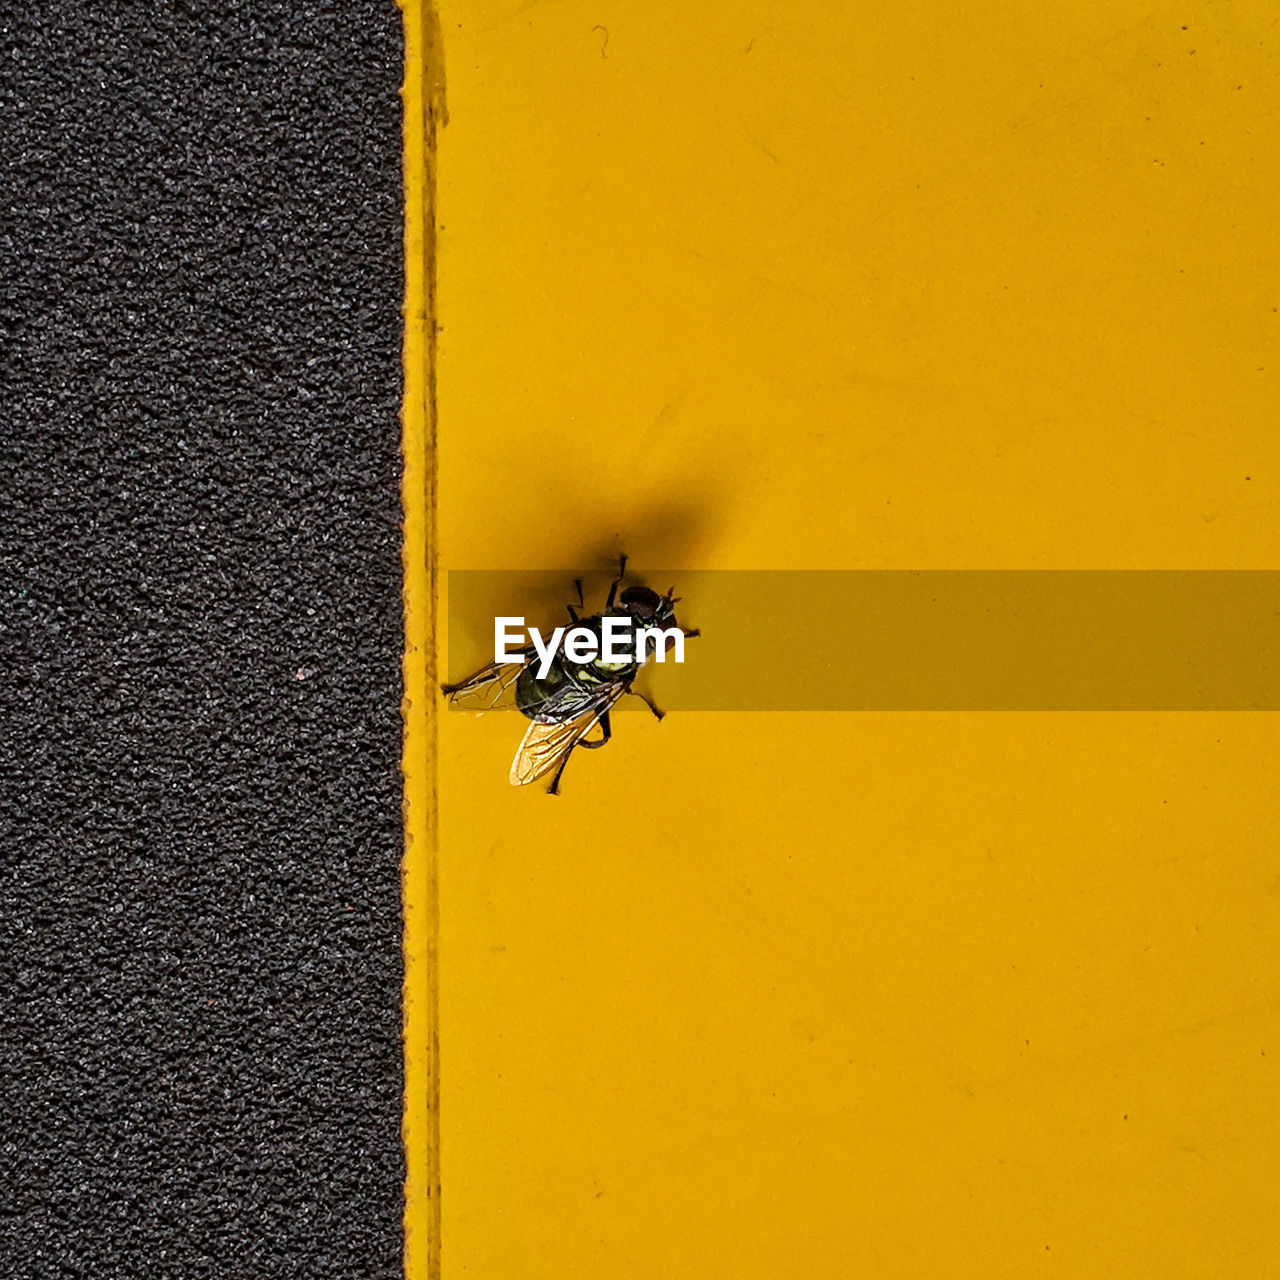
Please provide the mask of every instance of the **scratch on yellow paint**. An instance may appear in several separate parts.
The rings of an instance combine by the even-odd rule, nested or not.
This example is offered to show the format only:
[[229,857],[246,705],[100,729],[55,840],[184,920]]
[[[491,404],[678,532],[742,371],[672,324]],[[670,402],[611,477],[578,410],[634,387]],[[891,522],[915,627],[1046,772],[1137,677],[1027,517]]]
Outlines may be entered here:
[[405,215],[404,381],[402,419],[404,537],[403,542],[405,649],[404,653],[403,748],[405,855],[403,877],[405,981],[404,986],[405,1098],[403,1134],[407,1167],[405,1194],[405,1271],[410,1280],[432,1280],[439,1276],[440,1238],[436,935],[437,931],[434,689],[435,685],[435,417],[434,374],[435,330],[434,250],[435,132],[444,119],[443,75],[437,21],[427,0],[401,0],[405,44],[405,73],[403,86]]

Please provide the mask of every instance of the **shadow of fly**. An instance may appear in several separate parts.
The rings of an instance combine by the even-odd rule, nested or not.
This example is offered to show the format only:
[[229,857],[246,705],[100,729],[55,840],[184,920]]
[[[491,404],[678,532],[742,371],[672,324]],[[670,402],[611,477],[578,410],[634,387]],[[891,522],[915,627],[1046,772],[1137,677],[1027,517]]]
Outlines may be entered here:
[[[493,661],[460,682],[441,686],[453,704],[476,710],[494,709],[514,684],[514,704],[531,722],[513,760],[509,777],[512,785],[523,786],[552,773],[547,793],[557,795],[561,777],[575,748],[597,749],[612,738],[610,711],[623,695],[639,697],[660,721],[664,714],[647,696],[631,687],[649,656],[649,642],[665,648],[673,631],[684,637],[698,636],[699,631],[681,629],[675,619],[673,587],[664,597],[647,587],[635,585],[619,590],[625,580],[627,559],[624,554],[602,610],[585,618],[579,615],[584,605],[581,579],[575,580],[579,604],[566,606],[577,631],[595,636],[594,655],[579,660],[566,652],[572,645],[557,646],[552,656],[532,645],[509,651],[506,662]],[[598,726],[599,736],[587,737]]]

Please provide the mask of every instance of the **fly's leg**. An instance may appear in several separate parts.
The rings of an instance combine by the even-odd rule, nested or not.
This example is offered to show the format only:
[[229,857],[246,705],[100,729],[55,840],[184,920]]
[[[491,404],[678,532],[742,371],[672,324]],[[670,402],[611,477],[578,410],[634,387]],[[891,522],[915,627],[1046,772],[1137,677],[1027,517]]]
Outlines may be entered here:
[[701,634],[699,629],[682,629],[682,634],[687,638],[692,638],[697,637]]
[[582,588],[582,578],[574,579],[574,583],[578,597],[578,606],[576,607],[570,604],[567,607],[570,617],[575,624],[580,621],[580,616],[577,609],[585,606]]
[[660,721],[664,718],[666,713],[659,709],[651,699],[646,695],[633,689],[628,689],[627,692],[630,696],[634,696],[643,701],[657,719]]
[[610,713],[606,710],[601,716],[598,722],[602,731],[602,735],[599,739],[591,740],[580,739],[566,751],[547,789],[547,793],[551,795],[558,795],[560,779],[575,749],[579,747],[590,749],[597,749],[607,743],[612,736],[611,731]]
[[547,794],[555,796],[559,794],[559,783],[569,759],[572,754],[572,747],[564,755],[547,789]]
[[575,746],[590,749],[598,749],[607,743],[612,736],[611,731],[610,712],[606,710],[602,714],[598,722],[602,732],[602,737],[593,740],[579,739]]
[[606,611],[611,610],[614,606],[616,595],[618,588],[624,579],[628,558],[624,553],[620,556],[619,575],[616,580],[612,583],[606,603],[605,607]]

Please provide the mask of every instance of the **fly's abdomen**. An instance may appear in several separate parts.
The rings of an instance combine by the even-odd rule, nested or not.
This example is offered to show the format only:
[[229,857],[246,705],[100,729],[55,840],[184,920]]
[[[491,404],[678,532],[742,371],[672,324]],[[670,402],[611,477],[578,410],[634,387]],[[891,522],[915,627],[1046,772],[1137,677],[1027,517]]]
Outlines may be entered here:
[[536,664],[531,664],[521,671],[516,682],[515,697],[516,706],[524,715],[532,720],[539,721],[546,719],[543,714],[549,704],[553,705],[558,692],[564,685],[566,679],[558,662],[553,662],[544,680],[536,678]]

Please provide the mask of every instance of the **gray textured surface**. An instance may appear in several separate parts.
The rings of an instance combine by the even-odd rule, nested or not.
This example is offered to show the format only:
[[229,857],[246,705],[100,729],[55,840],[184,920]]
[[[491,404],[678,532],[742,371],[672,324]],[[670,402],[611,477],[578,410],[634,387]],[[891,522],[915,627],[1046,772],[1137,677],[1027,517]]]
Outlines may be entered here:
[[401,269],[399,14],[387,3],[59,3],[6,0],[0,6],[0,746],[0,1271],[10,1277],[389,1277],[399,1274],[401,1194],[398,413]]

